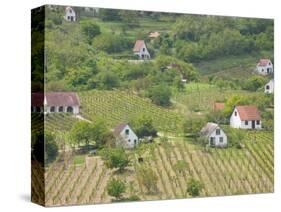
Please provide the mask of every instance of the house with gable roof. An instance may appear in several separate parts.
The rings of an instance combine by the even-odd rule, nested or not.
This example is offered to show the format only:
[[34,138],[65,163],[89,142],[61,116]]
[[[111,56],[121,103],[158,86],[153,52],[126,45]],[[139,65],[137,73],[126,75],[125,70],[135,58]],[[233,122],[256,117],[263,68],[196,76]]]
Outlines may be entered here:
[[117,146],[121,146],[125,148],[134,148],[138,145],[139,141],[138,137],[137,136],[134,132],[130,127],[128,124],[123,123],[118,125],[113,129],[113,133],[116,139],[116,144]]
[[74,10],[74,9],[69,6],[68,5],[65,9],[65,13],[64,18],[65,20],[71,22],[75,22],[76,20],[76,14]]
[[227,137],[225,133],[216,123],[209,122],[201,129],[200,134],[205,137],[208,141],[208,145],[212,147],[226,147],[228,143]]
[[148,50],[144,41],[145,40],[136,40],[133,50],[134,54],[139,56],[139,59],[150,59],[150,54]]
[[256,68],[256,72],[262,75],[268,75],[273,73],[273,65],[271,61],[269,60],[271,59],[260,59],[258,63],[257,64]]
[[234,109],[232,114],[230,118],[230,125],[232,128],[251,129],[261,129],[262,127],[260,112],[258,110],[256,106],[252,105],[247,105],[243,106],[236,106]]

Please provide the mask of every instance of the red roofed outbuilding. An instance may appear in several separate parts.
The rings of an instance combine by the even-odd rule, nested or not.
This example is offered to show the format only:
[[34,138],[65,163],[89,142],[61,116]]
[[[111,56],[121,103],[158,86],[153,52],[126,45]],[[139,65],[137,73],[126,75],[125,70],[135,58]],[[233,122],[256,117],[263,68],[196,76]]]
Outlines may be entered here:
[[230,126],[234,128],[251,129],[260,129],[262,128],[261,121],[261,116],[259,111],[256,106],[252,105],[247,105],[243,106],[236,106],[234,109],[230,119]]
[[215,102],[214,105],[214,111],[220,111],[224,110],[224,105],[225,107],[224,103],[220,102]]

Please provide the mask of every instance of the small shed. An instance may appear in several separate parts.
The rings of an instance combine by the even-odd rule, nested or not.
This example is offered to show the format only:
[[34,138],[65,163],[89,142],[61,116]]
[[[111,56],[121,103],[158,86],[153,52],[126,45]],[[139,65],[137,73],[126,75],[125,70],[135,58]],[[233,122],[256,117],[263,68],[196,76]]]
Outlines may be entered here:
[[226,147],[228,142],[227,139],[227,137],[223,130],[218,126],[218,124],[210,122],[209,122],[201,129],[200,133],[201,135],[206,137],[208,141],[208,145],[214,147]]
[[76,14],[74,10],[74,9],[69,6],[68,5],[65,9],[65,13],[64,18],[65,20],[71,22],[75,22],[76,20]]
[[263,75],[268,75],[273,73],[273,65],[270,59],[260,59],[258,63],[257,62],[256,71],[257,73]]
[[129,125],[125,123],[122,123],[118,125],[113,129],[113,133],[116,139],[116,144],[117,146],[121,146],[125,148],[134,148],[138,145],[139,141],[138,137],[137,136],[134,132],[130,127]]

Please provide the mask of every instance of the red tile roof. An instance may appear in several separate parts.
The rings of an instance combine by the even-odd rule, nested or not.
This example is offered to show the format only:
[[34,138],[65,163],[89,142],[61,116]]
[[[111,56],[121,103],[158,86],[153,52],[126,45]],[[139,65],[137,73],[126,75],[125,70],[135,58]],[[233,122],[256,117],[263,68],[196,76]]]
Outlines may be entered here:
[[122,123],[118,125],[114,128],[113,133],[115,136],[119,136],[122,131],[127,125],[128,124]]
[[269,59],[260,59],[257,65],[260,66],[267,66],[270,61]]
[[[49,106],[80,106],[80,101],[78,95],[74,92],[47,92],[49,93],[45,93],[45,95],[48,107]],[[44,97],[43,93],[32,93],[32,106],[43,106],[44,102]]]
[[144,40],[136,40],[133,50],[135,52],[139,52],[141,49],[145,44]]
[[260,120],[261,118],[260,113],[257,108],[256,106],[252,105],[247,105],[245,106],[236,106],[236,108],[239,114],[241,120]]
[[219,102],[215,102],[214,105],[214,111],[219,111],[224,109],[224,103]]

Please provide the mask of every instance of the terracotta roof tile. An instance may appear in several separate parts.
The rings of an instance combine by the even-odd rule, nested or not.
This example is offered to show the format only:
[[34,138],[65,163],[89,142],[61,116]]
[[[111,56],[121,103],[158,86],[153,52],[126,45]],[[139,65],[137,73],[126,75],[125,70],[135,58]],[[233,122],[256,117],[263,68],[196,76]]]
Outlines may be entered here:
[[272,62],[268,59],[260,59],[257,65],[260,66],[267,66],[269,62]]
[[224,103],[219,102],[215,102],[214,105],[214,111],[219,111],[224,109]]
[[260,113],[257,108],[256,106],[252,105],[247,105],[245,106],[236,106],[236,108],[239,114],[241,120],[260,120],[261,118]]
[[144,44],[145,46],[144,40],[136,40],[133,50],[135,52],[139,52],[143,46]]

